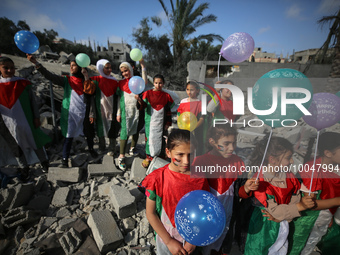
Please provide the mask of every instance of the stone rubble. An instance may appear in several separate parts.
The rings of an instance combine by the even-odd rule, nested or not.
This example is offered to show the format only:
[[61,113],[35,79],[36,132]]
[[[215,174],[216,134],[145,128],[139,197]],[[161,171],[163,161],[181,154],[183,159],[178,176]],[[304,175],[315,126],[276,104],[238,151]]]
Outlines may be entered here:
[[[44,253],[49,254],[111,254],[128,255],[141,254],[145,255],[156,254],[154,233],[145,215],[145,196],[136,188],[141,180],[151,171],[165,165],[167,161],[160,159],[156,159],[149,165],[148,171],[141,167],[142,158],[127,156],[127,171],[120,171],[115,165],[115,161],[111,156],[101,155],[94,159],[87,154],[85,138],[81,137],[74,139],[70,161],[70,168],[58,168],[61,163],[62,145],[60,130],[56,133],[52,125],[52,118],[51,109],[48,104],[49,82],[43,78],[33,69],[29,67],[29,71],[21,71],[33,84],[41,105],[41,120],[43,130],[52,137],[59,136],[58,140],[46,148],[50,159],[49,173],[43,173],[40,164],[31,166],[32,177],[28,183],[22,183],[15,175],[16,169],[10,166],[0,169],[9,176],[7,187],[0,189],[0,254],[9,254],[32,255]],[[302,164],[307,150],[312,145],[309,140],[315,140],[316,134],[315,130],[299,119],[297,127],[287,128],[274,128],[274,135],[282,136],[290,140],[295,146],[294,161]],[[269,133],[269,128],[264,126],[257,128],[246,127],[239,128],[236,153],[247,163],[247,159],[258,140],[262,139],[264,135]],[[141,135],[137,147],[141,155],[144,148],[144,135]],[[326,130],[340,132],[340,123]],[[249,112],[241,118],[249,119],[254,118]],[[57,123],[60,115],[57,110]],[[99,148],[97,140],[95,149]],[[337,92],[334,86],[333,93]],[[53,90],[58,88],[53,85]]]

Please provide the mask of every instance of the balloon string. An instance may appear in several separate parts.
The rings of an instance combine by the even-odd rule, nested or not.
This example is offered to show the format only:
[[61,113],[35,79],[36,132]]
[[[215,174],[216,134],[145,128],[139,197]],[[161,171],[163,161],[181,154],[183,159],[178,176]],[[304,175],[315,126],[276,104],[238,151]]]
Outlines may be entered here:
[[317,134],[316,143],[314,157],[313,165],[313,169],[311,179],[309,191],[309,197],[311,194],[311,192],[313,180],[315,170],[315,166],[317,151],[318,146],[319,136],[320,131],[318,129]]
[[219,82],[219,71],[220,63],[221,55],[219,55],[218,65],[217,74],[217,78]]
[[261,172],[262,168],[267,152],[268,148],[271,138],[273,132],[272,128],[271,128],[269,136],[265,150],[262,161],[260,167],[259,171],[257,175],[256,180],[258,180],[260,172]]

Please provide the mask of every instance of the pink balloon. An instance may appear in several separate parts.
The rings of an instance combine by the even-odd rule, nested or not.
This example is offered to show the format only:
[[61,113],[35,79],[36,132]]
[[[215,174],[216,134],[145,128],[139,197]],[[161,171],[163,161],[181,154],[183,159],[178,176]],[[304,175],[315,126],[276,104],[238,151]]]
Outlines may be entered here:
[[234,63],[238,63],[242,62],[250,57],[254,50],[255,44],[253,38],[247,33],[243,32],[239,32],[231,35],[225,40],[220,51],[220,55],[227,60]]
[[335,124],[340,121],[340,99],[337,95],[329,93],[318,93],[313,95],[312,102],[308,110],[312,115],[306,115],[302,118],[307,124],[319,130],[329,127]]

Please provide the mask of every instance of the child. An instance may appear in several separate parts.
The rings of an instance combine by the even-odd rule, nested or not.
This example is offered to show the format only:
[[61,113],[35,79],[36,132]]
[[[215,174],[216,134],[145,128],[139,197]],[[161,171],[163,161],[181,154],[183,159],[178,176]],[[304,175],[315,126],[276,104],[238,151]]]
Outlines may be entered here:
[[141,100],[137,94],[136,97],[140,106],[140,110],[144,110],[146,107],[145,116],[145,125],[146,147],[146,159],[142,162],[142,166],[146,168],[150,165],[149,164],[153,157],[161,155],[164,147],[165,142],[163,137],[166,133],[169,126],[171,126],[171,109],[174,104],[174,102],[170,95],[162,90],[165,82],[163,75],[158,74],[153,77],[154,88],[153,90],[149,90],[143,93]]
[[146,204],[146,215],[150,224],[157,234],[156,238],[157,254],[190,254],[194,251],[195,246],[184,241],[176,229],[174,217],[176,205],[183,196],[187,193],[194,190],[209,190],[208,184],[205,178],[190,178],[190,155],[192,155],[195,149],[194,139],[190,132],[185,130],[174,129],[169,136],[167,141],[166,152],[167,156],[171,159],[171,163],[161,168],[155,170],[147,176],[142,182],[139,188],[144,188],[147,197]]
[[[233,102],[231,99],[232,94],[230,90],[226,88],[222,88],[224,89],[215,89],[220,93],[220,97],[222,102],[221,106],[217,96],[217,95],[214,96],[215,100],[216,98],[217,106],[213,100],[210,101],[207,106],[207,112],[213,113],[215,119],[222,119],[226,118],[229,120],[235,121],[237,118],[237,116],[233,115]],[[226,80],[221,82],[217,82],[217,84],[229,84],[234,85],[234,84],[231,80]]]
[[[96,129],[99,140],[99,152],[102,153],[105,151],[106,147],[105,137],[110,129],[112,119],[113,111],[113,96],[116,92],[118,85],[117,81],[111,74],[112,69],[109,61],[105,59],[102,59],[97,62],[96,66],[101,76],[94,76],[84,82],[91,82],[96,88],[95,96],[96,116]],[[110,141],[110,145],[115,144],[115,141]],[[87,84],[83,85],[87,87]]]
[[[194,114],[197,118],[197,125],[194,131],[195,137],[197,138],[198,144],[204,144],[204,136],[203,129],[204,119],[202,114],[201,116],[201,102],[198,98],[199,92],[200,92],[200,88],[198,84],[197,83],[193,81],[189,81],[186,85],[186,92],[188,96],[189,97],[182,100],[181,101],[177,111],[178,118],[183,112],[190,112]],[[203,152],[204,146],[199,146],[196,151],[196,155],[201,155]]]
[[[122,171],[126,169],[125,158],[125,152],[128,136],[132,135],[131,147],[129,153],[133,154],[134,148],[138,140],[139,132],[142,127],[139,123],[139,112],[136,105],[137,101],[134,94],[130,90],[128,84],[130,79],[134,74],[131,65],[127,62],[122,62],[119,68],[121,72],[124,79],[119,82],[119,87],[117,90],[117,94],[119,97],[119,108],[117,114],[117,121],[121,123],[120,142],[120,154],[118,159],[119,163],[119,167]],[[140,61],[142,68],[143,78],[146,83],[146,75],[145,71],[144,62]]]
[[[259,177],[259,189],[254,192],[253,204],[256,205],[251,215],[247,233],[244,254],[286,254],[288,247],[288,235],[289,231],[288,222],[295,218],[300,216],[300,212],[315,206],[315,202],[310,196],[306,196],[301,199],[300,191],[300,183],[293,173],[289,172],[289,167],[293,162],[292,156],[293,152],[292,144],[288,140],[278,137],[272,137],[270,141],[263,165]],[[267,142],[264,138],[255,148],[251,158],[251,166],[259,167],[263,158]]]
[[[236,130],[228,125],[218,125],[215,127],[210,127],[207,137],[209,145],[211,149],[209,152],[201,156],[196,157],[193,163],[193,169],[195,176],[202,176],[202,171],[208,180],[210,188],[210,192],[217,196],[218,198],[224,206],[226,213],[226,227],[221,237],[217,241],[206,247],[204,247],[204,254],[209,254],[212,249],[218,252],[222,250],[222,244],[225,238],[226,239],[226,243],[223,245],[227,253],[231,246],[232,238],[226,238],[227,233],[230,227],[231,233],[233,223],[230,223],[232,216],[234,200],[234,196],[238,196],[238,192],[245,194],[257,189],[258,185],[252,180],[247,180],[240,190],[236,187],[242,186],[238,183],[243,181],[237,178],[242,175],[242,168],[244,168],[244,163],[241,158],[234,154],[233,153],[236,147],[236,140],[237,134]],[[209,172],[205,170],[210,168],[216,170],[215,172]],[[230,169],[225,171],[216,171],[223,168]],[[201,169],[201,171],[196,171],[196,169]]]
[[[75,61],[71,61],[70,66],[70,70],[71,76],[61,76],[51,73],[46,69],[31,55],[27,53],[27,59],[35,65],[37,70],[48,80],[52,81],[52,83],[64,87],[64,93],[62,105],[60,125],[62,134],[65,138],[63,146],[62,164],[61,167],[67,168],[72,144],[73,138],[82,135],[84,131],[86,137],[89,151],[92,157],[97,157],[98,155],[93,148],[94,129],[93,124],[93,117],[91,113],[93,108],[90,104],[92,103],[91,96],[84,96],[87,95],[93,95],[95,88],[88,87],[84,88],[84,80],[89,78],[83,76],[81,67],[79,67]],[[85,98],[89,99],[89,102],[85,103]]]
[[[9,57],[0,57],[0,70],[1,74],[0,81],[0,134],[6,142],[8,147],[17,159],[21,173],[21,179],[26,180],[29,176],[29,172],[28,163],[32,163],[34,159],[32,153],[35,152],[43,167],[44,172],[48,170],[48,161],[43,146],[52,140],[40,130],[40,117],[38,108],[35,101],[30,82],[22,78],[14,76],[15,72],[14,62]],[[6,162],[7,158],[2,158],[1,161]],[[5,153],[1,153],[2,156],[6,155]]]
[[[333,216],[340,205],[340,180],[339,176],[340,154],[340,133],[330,132],[326,132],[320,135],[318,147],[319,157],[316,159],[315,164],[311,191],[316,197],[317,207],[304,212],[303,217],[297,219],[292,222],[292,228],[295,230],[290,239],[290,254],[310,254],[314,249],[316,245],[322,250],[322,254],[331,254],[336,250],[340,250],[340,227],[333,220]],[[311,182],[312,171],[314,160],[312,159],[304,165],[303,169],[299,171],[303,181],[302,190],[306,192],[303,194],[308,196]],[[322,241],[318,244],[321,239]]]

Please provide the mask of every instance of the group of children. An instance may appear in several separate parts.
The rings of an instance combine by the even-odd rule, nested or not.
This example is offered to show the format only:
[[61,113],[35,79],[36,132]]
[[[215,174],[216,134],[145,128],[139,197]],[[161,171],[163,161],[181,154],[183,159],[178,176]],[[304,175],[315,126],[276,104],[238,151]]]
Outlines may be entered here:
[[[235,154],[237,133],[235,129],[225,124],[212,127],[210,117],[237,119],[232,113],[231,92],[225,88],[220,91],[222,105],[209,103],[207,109],[211,114],[202,117],[199,97],[200,86],[192,80],[185,85],[188,98],[181,101],[177,115],[187,111],[194,113],[198,121],[196,129],[192,132],[186,130],[174,129],[167,137],[167,130],[171,123],[171,109],[174,103],[170,95],[162,90],[165,82],[163,75],[156,75],[153,80],[154,88],[135,96],[130,90],[128,84],[134,73],[130,63],[124,62],[119,67],[124,79],[117,81],[111,74],[111,64],[106,60],[99,60],[96,67],[101,75],[92,77],[73,60],[70,65],[71,76],[61,76],[50,73],[31,55],[26,56],[34,64],[39,72],[54,83],[64,88],[60,125],[64,138],[62,166],[67,167],[73,138],[84,133],[86,137],[91,155],[96,156],[93,146],[93,139],[95,130],[99,139],[99,150],[106,150],[105,138],[113,128],[117,131],[116,122],[121,124],[119,166],[122,170],[126,168],[124,160],[128,137],[133,136],[129,153],[134,154],[140,128],[145,127],[147,157],[141,165],[147,168],[153,157],[163,155],[170,159],[170,163],[146,176],[140,185],[147,197],[146,204],[146,215],[156,234],[157,254],[226,254],[230,252],[232,242],[236,240],[243,254],[309,254],[317,245],[325,254],[339,245],[340,228],[337,221],[333,216],[340,205],[340,182],[338,169],[340,162],[340,133],[324,132],[319,139],[319,156],[315,163],[323,166],[322,171],[315,172],[311,186],[311,171],[299,171],[297,175],[289,171],[275,171],[272,169],[287,169],[292,163],[293,145],[284,138],[272,137],[267,148],[267,138],[259,142],[250,157],[250,166],[257,166],[258,178],[247,172],[243,160]],[[48,166],[48,161],[43,146],[50,140],[39,128],[39,116],[29,81],[14,76],[14,64],[11,59],[0,57],[1,80],[0,89],[0,134],[16,158],[24,176],[28,174],[27,170],[30,157],[29,153],[34,150],[42,164]],[[226,213],[226,227],[218,240],[207,247],[197,247],[183,240],[176,229],[174,218],[176,205],[183,195],[193,190],[206,190],[212,192],[224,206]],[[197,172],[196,169],[208,169],[212,166],[234,170],[212,174],[205,171]],[[142,75],[146,83],[146,68],[141,60]],[[110,149],[115,146],[115,137],[110,137]],[[119,96],[117,108],[113,98]],[[313,161],[305,163],[311,168]],[[229,85],[233,81],[224,81]]]

